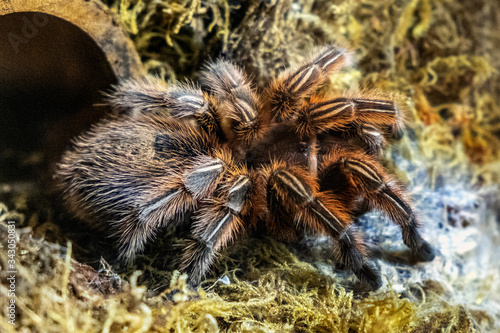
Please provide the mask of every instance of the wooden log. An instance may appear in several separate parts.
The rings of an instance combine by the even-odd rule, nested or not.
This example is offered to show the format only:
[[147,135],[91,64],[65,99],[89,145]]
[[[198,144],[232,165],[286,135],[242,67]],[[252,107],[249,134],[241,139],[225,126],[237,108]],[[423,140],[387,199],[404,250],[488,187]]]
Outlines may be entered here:
[[[57,17],[69,22],[84,31],[99,47],[105,55],[117,78],[124,78],[142,74],[141,62],[132,42],[122,28],[114,16],[108,8],[98,0],[2,0],[0,3],[0,15],[5,15],[18,13],[33,12],[43,13]],[[16,33],[14,29],[11,33]],[[42,30],[43,26],[38,28]]]
[[35,178],[40,169],[47,171],[47,166],[54,163],[71,138],[86,129],[110,110],[103,103],[103,93],[119,80],[143,74],[141,62],[132,42],[108,8],[98,0],[0,0],[0,171],[0,180]]

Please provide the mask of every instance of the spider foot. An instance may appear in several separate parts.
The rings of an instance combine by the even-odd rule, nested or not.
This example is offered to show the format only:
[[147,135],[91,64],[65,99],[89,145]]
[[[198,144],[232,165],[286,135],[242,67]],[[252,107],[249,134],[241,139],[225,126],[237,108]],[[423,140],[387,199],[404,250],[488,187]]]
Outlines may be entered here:
[[359,269],[355,270],[354,269],[354,273],[362,283],[366,284],[370,286],[372,290],[376,290],[380,288],[382,284],[382,279],[381,281],[380,273],[371,265],[367,263],[364,263]]
[[188,285],[193,288],[199,285],[205,275],[209,270],[217,254],[213,247],[197,239],[189,239],[185,240],[185,244],[184,252],[181,258],[181,265],[180,271],[188,274]]
[[420,246],[416,248],[412,251],[418,258],[420,261],[429,262],[434,260],[435,256],[435,251],[433,248],[427,241],[423,240]]

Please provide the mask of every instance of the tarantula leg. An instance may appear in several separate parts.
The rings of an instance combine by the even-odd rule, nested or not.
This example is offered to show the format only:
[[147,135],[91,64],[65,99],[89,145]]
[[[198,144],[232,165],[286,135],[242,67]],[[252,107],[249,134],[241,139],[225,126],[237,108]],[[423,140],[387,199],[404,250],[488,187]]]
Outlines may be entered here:
[[373,192],[374,198],[370,200],[373,201],[373,205],[386,212],[391,218],[394,221],[401,226],[404,242],[421,261],[432,261],[435,256],[435,252],[429,243],[423,239],[418,230],[419,224],[416,216],[408,201],[403,199],[404,195],[403,189],[390,180],[380,192]]
[[[356,193],[360,194],[367,200],[370,207],[384,211],[392,220],[402,228],[403,238],[404,242],[421,260],[430,261],[434,259],[434,253],[432,248],[421,236],[418,230],[419,224],[414,210],[411,205],[410,201],[406,198],[405,191],[392,179],[387,175],[380,164],[375,159],[361,152],[342,150],[340,149],[332,152],[324,161],[325,166],[321,172],[320,177],[324,188],[335,187],[335,182],[331,181],[332,178],[339,178],[338,173],[343,174],[345,185],[354,189]],[[355,196],[352,192],[349,199],[354,200]]]
[[120,82],[115,86],[113,91],[107,95],[109,103],[116,112],[129,114],[133,116],[150,113],[159,113],[167,111],[165,106],[166,92],[169,88],[164,80],[153,76],[149,76],[141,79],[134,79],[124,80]]
[[344,65],[347,61],[348,56],[345,50],[334,46],[326,46],[313,55],[310,60],[296,70],[287,70],[271,83],[268,89],[268,94],[270,98],[270,108],[274,122],[279,122],[291,119],[297,115],[303,103],[303,99],[308,97],[322,84],[327,80],[329,74],[337,70]]
[[116,231],[110,235],[118,239],[117,240],[119,250],[118,259],[119,261],[130,262],[135,257],[136,253],[142,252],[147,242],[154,238],[160,226],[158,223],[150,224],[146,221],[139,221],[135,219],[135,216],[127,216],[122,220],[112,223],[112,225],[116,225]]
[[235,174],[229,176],[229,180],[220,187],[227,189],[222,196],[205,200],[205,206],[199,210],[192,227],[191,233],[192,237],[183,253],[181,261],[182,270],[188,272],[192,283],[197,284],[210,268],[215,258],[221,249],[234,240],[245,231],[243,221],[251,210],[252,202],[251,198],[252,194],[253,182],[248,174],[243,173],[239,175]]
[[219,117],[216,111],[217,104],[213,97],[191,84],[182,84],[174,86],[167,85],[162,79],[150,76],[140,80],[132,79],[121,82],[115,87],[115,91],[108,95],[108,101],[116,112],[129,114],[134,117],[145,114],[153,114],[171,117],[184,120],[195,119],[203,130],[208,133],[213,133],[220,134]]
[[115,110],[122,111],[131,115],[135,115],[155,113],[166,114],[186,115],[191,115],[202,112],[207,108],[207,104],[204,99],[202,91],[190,85],[170,86],[160,78],[150,76],[140,79],[134,79],[124,80],[114,87],[114,91],[108,94],[108,101]]
[[[318,233],[326,231],[329,234],[336,238],[338,237],[350,220],[350,216],[342,203],[323,196],[317,192],[317,185],[312,177],[308,175],[305,171],[297,167],[286,167],[284,163],[274,163],[265,173],[267,180],[267,203],[269,211],[269,224],[268,229],[279,238],[289,240],[296,240],[298,234],[297,229],[306,229]],[[290,225],[290,217],[294,217],[296,226]]]
[[[313,96],[308,104],[300,109],[296,125],[296,131],[302,137],[309,137],[319,132],[323,132],[329,130],[344,130],[351,125],[357,126],[361,131],[366,133],[357,133],[369,144],[382,144],[381,139],[378,134],[380,134],[382,128],[387,127],[395,128],[399,131],[402,131],[403,121],[399,110],[393,101],[389,100],[383,100],[356,98],[347,98],[343,97],[326,100],[322,97],[317,96]],[[365,139],[365,135],[369,135]]]
[[201,78],[203,86],[214,94],[220,101],[220,108],[222,112],[221,126],[226,136],[230,140],[237,140],[247,144],[256,139],[262,134],[263,120],[259,111],[261,108],[257,95],[255,94],[249,81],[245,76],[240,68],[227,61],[219,61],[212,64],[208,65]]
[[142,252],[146,243],[154,237],[160,228],[170,224],[177,224],[185,222],[188,212],[192,211],[196,208],[196,203],[191,195],[181,188],[174,186],[164,194],[149,201],[144,206],[140,208],[136,215],[125,216],[123,219],[111,224],[116,230],[111,236],[118,238],[119,254],[118,259],[122,261],[131,261],[136,253]]
[[358,278],[362,282],[370,285],[373,290],[379,289],[382,283],[379,273],[367,262],[364,247],[360,241],[353,232],[352,227],[347,227],[340,235],[337,241],[337,245],[334,249],[333,256],[335,261],[353,272]]
[[[270,211],[269,217],[270,223],[269,229],[278,237],[293,241],[297,234],[293,231],[300,229],[304,229],[319,233],[327,233],[338,241],[334,253],[334,259],[344,267],[353,271],[358,278],[375,289],[379,288],[381,283],[379,275],[366,261],[363,246],[354,236],[347,225],[351,219],[348,213],[348,208],[341,200],[335,200],[336,196],[331,193],[317,191],[317,185],[313,179],[305,177],[298,168],[284,168],[279,165],[268,171],[269,175],[267,190],[268,207]],[[291,215],[295,217],[295,226],[291,225],[290,220]]]
[[225,164],[222,160],[208,156],[200,156],[197,160],[183,175],[183,182],[185,187],[193,196],[196,200],[200,200],[209,196],[210,196],[221,177],[225,168]]
[[129,261],[134,257],[135,253],[142,252],[146,243],[153,237],[160,228],[168,225],[179,226],[189,224],[190,214],[196,209],[199,200],[212,194],[216,185],[222,176],[226,164],[220,159],[209,156],[200,156],[181,174],[172,174],[170,177],[174,178],[168,186],[168,190],[161,195],[155,197],[148,201],[138,209],[137,216],[133,216],[133,219],[125,218],[116,223],[114,236],[117,237],[120,250],[119,259]]
[[374,125],[362,124],[351,124],[347,130],[335,131],[328,131],[328,133],[336,137],[340,137],[355,146],[362,148],[372,156],[381,157],[384,149],[388,144],[384,131]]
[[161,79],[150,76],[140,80],[132,79],[121,82],[116,86],[114,92],[108,94],[108,101],[115,111],[121,113],[123,112],[136,117],[143,114],[148,114],[167,115],[179,119],[188,119],[192,118],[196,119],[201,127],[208,133],[216,133],[220,132],[218,115],[216,111],[216,102],[212,97],[193,85],[189,84],[182,84],[175,86],[169,86]]
[[[182,173],[172,174],[173,179],[171,190],[164,195],[153,199],[149,203],[140,209],[139,220],[152,220],[153,226],[155,221],[166,221],[161,224],[164,225],[167,223],[177,224],[187,222],[189,215],[197,206],[199,201],[204,198],[212,195],[217,184],[223,176],[226,163],[220,158],[204,155],[195,158],[194,162],[189,165],[181,166],[185,169]],[[222,152],[219,157],[223,156]]]
[[231,100],[237,97],[233,94],[236,92],[245,91],[249,92],[252,91],[250,80],[248,80],[241,69],[228,61],[222,60],[217,60],[219,61],[207,65],[201,77],[201,82],[204,89],[206,89],[222,100]]
[[359,125],[356,132],[357,136],[361,141],[365,143],[368,152],[375,156],[379,156],[382,154],[383,148],[387,145],[387,141],[381,132],[376,126],[370,125]]

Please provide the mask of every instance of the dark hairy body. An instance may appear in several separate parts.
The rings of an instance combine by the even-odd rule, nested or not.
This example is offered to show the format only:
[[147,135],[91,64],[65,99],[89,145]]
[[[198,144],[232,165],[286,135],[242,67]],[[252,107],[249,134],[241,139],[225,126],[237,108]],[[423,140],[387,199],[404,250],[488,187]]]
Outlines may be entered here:
[[355,96],[319,95],[316,90],[349,59],[345,51],[332,45],[317,49],[301,67],[285,71],[259,95],[241,70],[230,62],[218,61],[208,66],[201,79],[202,89],[188,84],[167,86],[157,80],[149,79],[122,82],[109,97],[116,114],[98,124],[75,141],[72,149],[65,153],[56,174],[68,208],[80,218],[103,230],[116,241],[119,257],[123,261],[131,260],[164,227],[183,227],[189,229],[189,239],[182,252],[179,269],[188,273],[192,282],[197,283],[204,277],[219,252],[231,243],[258,229],[280,240],[297,241],[305,232],[330,235],[336,242],[331,256],[340,266],[352,271],[375,290],[381,283],[379,275],[366,258],[365,248],[350,225],[356,217],[371,209],[382,210],[401,227],[405,244],[422,260],[433,260],[433,249],[419,234],[416,213],[404,189],[380,164],[379,155],[387,145],[387,138],[400,135],[403,127],[400,112],[391,99],[370,93]]

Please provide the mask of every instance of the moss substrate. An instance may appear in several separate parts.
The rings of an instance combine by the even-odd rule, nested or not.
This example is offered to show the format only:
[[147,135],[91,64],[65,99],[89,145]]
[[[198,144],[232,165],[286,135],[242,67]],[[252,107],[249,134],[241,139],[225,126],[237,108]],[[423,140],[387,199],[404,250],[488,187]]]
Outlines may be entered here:
[[[328,88],[341,92],[351,89],[373,88],[395,94],[408,118],[408,134],[387,153],[387,167],[408,185],[424,218],[426,235],[439,252],[433,263],[413,264],[405,252],[398,232],[379,214],[370,214],[361,221],[360,231],[374,240],[382,251],[373,255],[386,283],[380,291],[368,292],[351,275],[336,269],[328,259],[328,240],[308,237],[298,245],[283,244],[263,236],[248,239],[224,252],[209,278],[195,291],[187,287],[185,277],[172,269],[180,241],[172,233],[159,238],[133,266],[126,268],[114,266],[111,245],[79,222],[62,213],[54,198],[41,194],[36,184],[9,183],[0,185],[0,250],[1,306],[0,331],[11,332],[404,332],[475,332],[500,331],[500,242],[498,216],[500,105],[500,31],[500,3],[486,0],[335,1],[179,0],[108,0],[107,4],[114,10],[136,45],[147,70],[170,81],[196,78],[206,60],[222,56],[240,62],[260,86],[285,67],[301,61],[308,48],[333,40],[354,50],[354,65],[333,76]],[[17,234],[16,265],[16,328],[8,323],[7,239],[9,221],[15,221]]]

